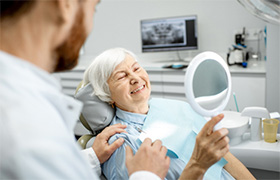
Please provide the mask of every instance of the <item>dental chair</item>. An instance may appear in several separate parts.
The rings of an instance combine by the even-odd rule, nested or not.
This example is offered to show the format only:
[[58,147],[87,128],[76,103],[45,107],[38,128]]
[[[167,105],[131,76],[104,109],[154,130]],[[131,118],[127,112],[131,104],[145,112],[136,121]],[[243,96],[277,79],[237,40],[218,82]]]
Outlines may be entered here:
[[[93,93],[93,89],[90,83],[85,85],[86,86],[82,86],[83,82],[82,80],[77,87],[76,89],[75,96],[74,94],[75,99],[79,100],[84,103],[79,119],[83,126],[88,130],[90,134],[86,134],[81,136],[78,140],[78,145],[79,143],[83,150],[84,149],[91,147],[93,143],[96,136],[97,135],[106,127],[110,124],[112,120],[115,115],[115,109],[110,106],[109,104],[102,101],[96,96]],[[101,177],[100,175],[101,180],[106,180],[105,174],[101,173]]]
[[110,106],[109,104],[102,101],[96,96],[93,93],[93,89],[90,83],[85,85],[86,86],[82,86],[83,82],[84,81],[80,82],[76,89],[75,95],[74,96],[76,99],[81,101],[84,105],[82,109],[79,119],[82,124],[89,132],[89,134],[82,135],[78,140],[78,142],[81,146],[83,150],[84,149],[92,146],[94,140],[96,135],[98,134],[106,127],[110,124],[112,120],[115,115],[115,109]]

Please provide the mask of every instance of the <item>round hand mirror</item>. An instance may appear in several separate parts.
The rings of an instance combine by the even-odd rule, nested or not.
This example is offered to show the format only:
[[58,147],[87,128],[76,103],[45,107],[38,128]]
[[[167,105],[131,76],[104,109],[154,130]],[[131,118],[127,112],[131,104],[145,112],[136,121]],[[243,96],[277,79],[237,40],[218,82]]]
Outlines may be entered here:
[[[229,100],[231,92],[231,78],[229,70],[227,65],[221,56],[213,52],[207,52],[199,53],[190,63],[187,69],[185,76],[185,91],[187,99],[189,103],[196,112],[205,117],[212,117],[217,115],[223,111],[227,104]],[[221,128],[220,122],[215,126],[214,131]]]

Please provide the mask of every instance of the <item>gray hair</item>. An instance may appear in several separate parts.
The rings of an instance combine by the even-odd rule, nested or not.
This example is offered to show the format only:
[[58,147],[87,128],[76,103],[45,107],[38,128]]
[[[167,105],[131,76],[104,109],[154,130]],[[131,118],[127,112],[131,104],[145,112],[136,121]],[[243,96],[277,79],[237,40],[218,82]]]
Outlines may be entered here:
[[86,70],[84,74],[83,81],[83,85],[81,86],[84,86],[90,82],[93,88],[94,89],[93,94],[99,97],[100,100],[110,103],[112,101],[111,96],[111,95],[107,81],[116,67],[118,65],[125,59],[127,55],[131,56],[137,61],[136,55],[133,53],[123,48],[114,48],[105,51],[96,57]]

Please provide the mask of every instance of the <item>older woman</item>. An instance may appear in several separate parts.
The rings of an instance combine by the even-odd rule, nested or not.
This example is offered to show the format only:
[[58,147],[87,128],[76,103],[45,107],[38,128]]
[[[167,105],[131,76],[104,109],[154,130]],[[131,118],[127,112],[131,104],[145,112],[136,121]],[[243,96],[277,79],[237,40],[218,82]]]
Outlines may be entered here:
[[[103,172],[108,179],[128,179],[128,173],[125,164],[126,150],[136,152],[140,146],[138,139],[144,125],[148,121],[153,121],[153,118],[160,118],[166,121],[170,121],[169,113],[179,113],[180,110],[186,112],[179,117],[184,118],[186,122],[189,122],[188,127],[183,127],[187,129],[193,125],[191,115],[200,120],[203,118],[198,115],[189,107],[187,103],[178,101],[161,99],[159,100],[150,100],[151,86],[147,72],[139,65],[134,54],[127,50],[120,48],[114,48],[106,51],[99,55],[86,70],[84,77],[84,84],[91,83],[94,89],[94,94],[98,96],[102,101],[109,103],[116,107],[116,115],[110,125],[121,123],[127,125],[126,133],[117,134],[110,139],[109,143],[112,143],[119,138],[123,138],[125,142],[120,148],[115,151],[108,161],[103,164],[102,168]],[[197,137],[193,136],[182,137],[178,134],[179,138],[191,138],[183,141],[186,143],[198,141],[194,144],[190,144],[190,149],[187,148],[183,154],[190,157],[170,158],[170,165],[169,170],[165,178],[168,179],[178,179],[183,171],[188,167],[200,170],[201,174],[207,179],[255,179],[241,162],[228,152],[228,139],[225,135],[229,132],[224,128],[215,132],[208,128],[203,128]],[[171,104],[182,108],[165,109],[164,104]],[[216,162],[223,157],[229,162]],[[151,117],[152,112],[156,112]],[[222,114],[218,118],[222,119]],[[126,149],[126,146],[131,147]]]

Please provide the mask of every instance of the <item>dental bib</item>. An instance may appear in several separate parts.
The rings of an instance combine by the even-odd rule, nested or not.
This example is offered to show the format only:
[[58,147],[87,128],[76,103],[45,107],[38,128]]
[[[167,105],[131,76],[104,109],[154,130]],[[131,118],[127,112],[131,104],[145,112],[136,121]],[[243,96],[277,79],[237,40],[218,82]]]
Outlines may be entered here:
[[[206,120],[192,109],[188,103],[182,101],[163,99],[154,98],[150,100],[149,105],[150,108],[146,119],[144,124],[142,128],[142,132],[139,137],[138,141],[143,142],[145,138],[150,137],[154,142],[156,139],[160,139],[165,147],[168,149],[167,155],[171,158],[179,158],[187,164],[192,154],[195,145],[196,137],[199,132],[205,124]],[[216,179],[221,176],[222,169],[227,162],[223,157],[222,159],[210,167],[205,174],[204,178],[209,179]]]

